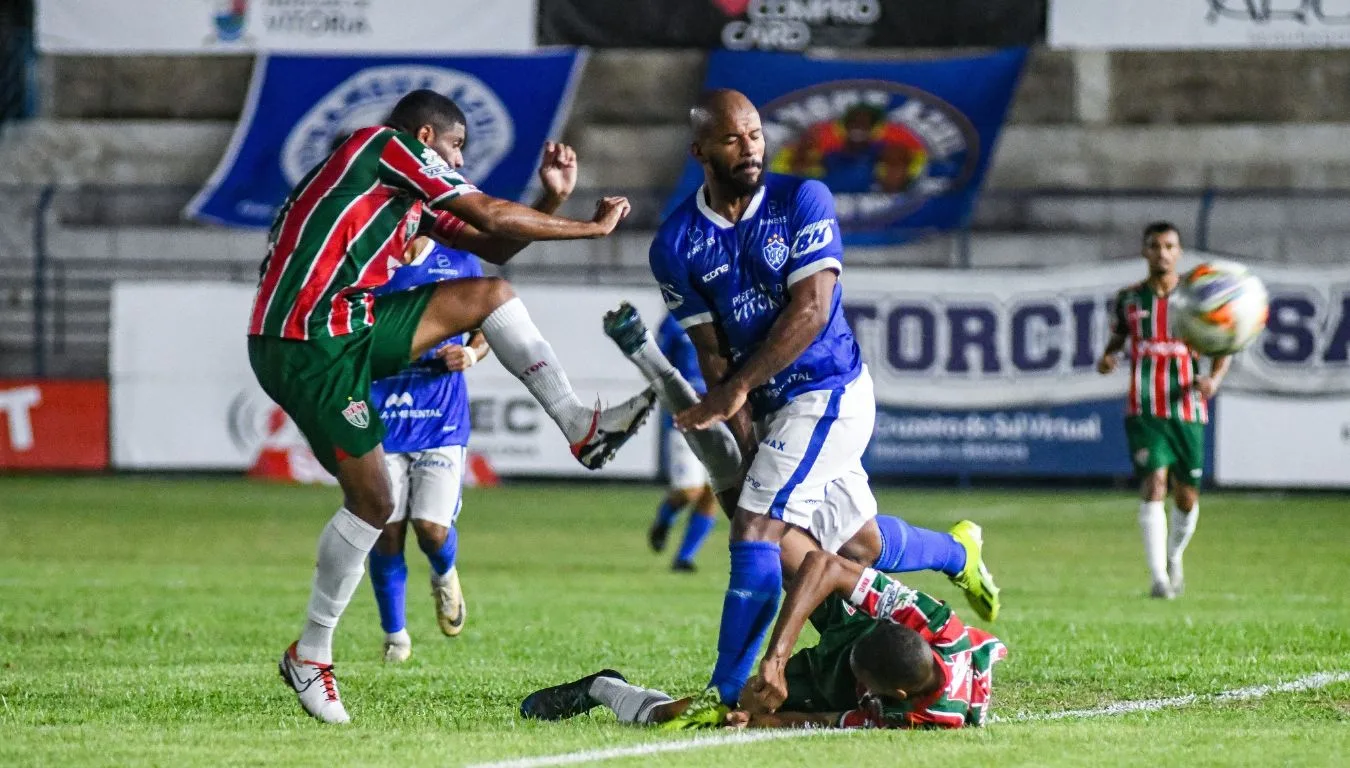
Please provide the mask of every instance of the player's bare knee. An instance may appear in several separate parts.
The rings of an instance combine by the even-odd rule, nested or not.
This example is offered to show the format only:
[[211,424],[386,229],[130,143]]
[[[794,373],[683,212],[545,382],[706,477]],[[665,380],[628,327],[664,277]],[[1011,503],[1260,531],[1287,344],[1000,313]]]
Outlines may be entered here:
[[491,311],[513,299],[516,295],[510,282],[502,278],[491,277],[482,279],[486,284],[484,288],[484,300]]
[[673,506],[681,508],[687,506],[693,502],[698,491],[687,489],[675,489],[670,491],[667,497],[667,502]]
[[731,534],[732,541],[759,541],[777,543],[782,539],[788,528],[787,524],[764,514],[751,512],[740,507],[733,516]]
[[866,567],[872,566],[881,554],[881,533],[874,520],[871,520],[839,549],[838,554],[843,557]]
[[406,529],[402,523],[390,523],[383,528],[374,548],[375,553],[382,555],[394,555],[403,552]]
[[1199,490],[1197,487],[1183,484],[1179,484],[1176,488],[1174,494],[1174,500],[1177,506],[1180,510],[1187,511],[1193,510],[1198,502]]
[[448,535],[448,528],[425,520],[413,519],[412,526],[420,547],[425,551],[436,552],[443,546]]
[[1162,501],[1166,499],[1167,493],[1167,474],[1165,469],[1160,469],[1145,475],[1141,483],[1141,495],[1145,501]]

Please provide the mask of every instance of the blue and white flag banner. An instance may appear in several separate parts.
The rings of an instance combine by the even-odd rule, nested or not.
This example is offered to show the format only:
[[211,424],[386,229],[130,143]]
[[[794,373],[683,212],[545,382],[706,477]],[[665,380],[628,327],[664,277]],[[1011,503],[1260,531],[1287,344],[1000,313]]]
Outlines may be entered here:
[[424,87],[449,95],[464,111],[468,121],[464,176],[494,196],[521,200],[533,184],[544,142],[557,136],[566,118],[585,55],[576,49],[515,55],[366,57],[259,54],[244,111],[225,155],[209,181],[187,207],[184,215],[199,220],[238,227],[267,228],[292,187],[331,151],[334,141],[358,128],[381,123],[402,95]]
[[[845,309],[875,382],[879,421],[867,458],[868,470],[881,474],[1129,475],[1130,470],[1122,424],[1129,366],[1125,360],[1113,375],[1100,376],[1094,368],[1108,339],[1115,292],[1147,276],[1143,260],[1133,259],[1118,263],[1073,269],[944,271],[847,269],[843,274]],[[1249,264],[1271,293],[1271,312],[1267,330],[1237,358],[1223,383],[1215,417],[1223,430],[1225,395],[1285,403],[1350,402],[1350,267],[1308,268]],[[1350,421],[1335,421],[1335,431],[1350,447]],[[1206,255],[1189,252],[1182,268],[1199,263]],[[1242,447],[1244,453],[1263,452],[1261,443]]]
[[[832,190],[845,241],[851,244],[900,243],[965,225],[988,166],[1026,57],[1026,48],[1013,48],[982,55],[914,61],[852,61],[779,53],[716,51],[709,58],[706,88],[733,88],[746,94],[759,108],[768,144],[766,170],[821,179]],[[690,159],[671,207],[697,189],[704,179],[700,166]]]

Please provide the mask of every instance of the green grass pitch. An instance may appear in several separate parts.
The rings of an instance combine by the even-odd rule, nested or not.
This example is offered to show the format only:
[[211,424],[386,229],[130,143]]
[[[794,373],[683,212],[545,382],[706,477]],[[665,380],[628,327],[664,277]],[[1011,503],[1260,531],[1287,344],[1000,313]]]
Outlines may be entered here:
[[[527,485],[468,492],[461,521],[460,569],[470,608],[465,634],[453,641],[438,635],[425,585],[426,561],[411,547],[409,613],[414,657],[398,668],[380,663],[381,635],[369,586],[363,583],[337,634],[338,673],[354,725],[325,728],[304,716],[276,675],[275,660],[298,631],[307,595],[316,536],[337,502],[337,491],[198,478],[0,478],[0,765],[350,765],[449,766],[690,739],[616,724],[606,713],[559,724],[522,723],[515,708],[528,691],[609,666],[677,695],[700,689],[714,660],[717,624],[726,575],[726,522],[720,522],[694,576],[674,574],[645,547],[644,531],[661,491],[654,487],[597,484]],[[1133,495],[1122,492],[947,492],[883,490],[882,509],[935,528],[968,516],[985,525],[988,561],[1003,588],[1004,614],[995,629],[1012,651],[995,673],[995,714],[1010,719],[1134,700],[1213,693],[1350,668],[1350,497],[1205,494],[1199,531],[1188,554],[1188,593],[1173,603],[1148,600]],[[1350,765],[1350,682],[1247,700],[1199,700],[1193,706],[1089,719],[1007,721],[967,732],[876,732],[753,743],[631,757],[611,765]],[[945,580],[924,574],[910,581],[956,603],[967,621],[972,614]]]

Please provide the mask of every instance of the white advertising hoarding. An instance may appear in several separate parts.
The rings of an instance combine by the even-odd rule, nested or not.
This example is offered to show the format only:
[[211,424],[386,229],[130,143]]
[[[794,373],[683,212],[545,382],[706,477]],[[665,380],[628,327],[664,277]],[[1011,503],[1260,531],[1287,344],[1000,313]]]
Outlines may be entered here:
[[406,53],[492,51],[521,51],[535,47],[535,0],[493,0],[489,11],[478,0],[38,0],[36,22],[38,48],[46,54],[205,54],[246,53],[263,50],[345,53]]
[[[253,466],[262,445],[293,429],[257,384],[248,363],[245,330],[254,291],[252,286],[226,283],[118,282],[113,288],[110,362],[112,465],[124,469],[247,469]],[[582,476],[648,478],[656,476],[657,432],[655,415],[603,471],[589,473],[571,455],[566,442],[526,389],[491,356],[467,374],[475,427],[470,449],[486,457],[501,475]],[[610,287],[516,286],[536,323],[553,345],[580,397],[615,402],[646,387],[639,374],[601,332],[601,316],[624,300],[632,301],[653,324],[664,315],[656,290]]]
[[1050,0],[1046,37],[1051,48],[1151,50],[1176,49],[1281,49],[1350,47],[1350,0]]
[[1350,397],[1311,398],[1290,398],[1232,393],[1220,398],[1215,428],[1215,479],[1220,485],[1246,487],[1329,487],[1350,488]]

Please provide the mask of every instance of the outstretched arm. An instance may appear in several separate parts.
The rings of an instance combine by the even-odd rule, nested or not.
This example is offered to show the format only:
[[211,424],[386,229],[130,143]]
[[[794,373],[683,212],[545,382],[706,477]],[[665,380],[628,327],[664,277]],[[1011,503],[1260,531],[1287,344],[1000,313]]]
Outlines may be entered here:
[[[543,189],[531,208],[541,213],[553,215],[571,195],[575,188],[578,170],[576,153],[569,145],[551,142],[546,142],[539,173]],[[499,265],[505,264],[515,255],[526,247],[531,241],[490,235],[475,227],[466,225],[453,239],[453,243],[447,241],[443,244],[472,252],[488,262]]]
[[714,386],[709,378],[709,392],[699,404],[675,416],[675,424],[682,430],[705,429],[734,417],[745,406],[749,393],[796,360],[819,335],[829,317],[837,275],[833,270],[823,269],[791,285],[787,306],[774,322],[765,341],[737,372]]

